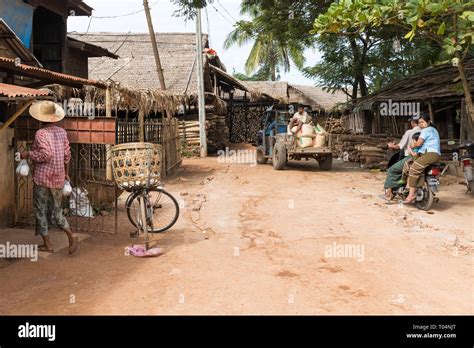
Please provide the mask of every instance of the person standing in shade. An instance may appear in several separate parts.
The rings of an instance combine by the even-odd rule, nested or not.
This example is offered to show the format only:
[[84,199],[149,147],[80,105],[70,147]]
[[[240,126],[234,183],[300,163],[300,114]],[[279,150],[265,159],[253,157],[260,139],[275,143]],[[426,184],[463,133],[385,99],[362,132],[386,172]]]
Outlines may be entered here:
[[41,123],[41,128],[37,131],[30,151],[22,152],[21,159],[31,159],[33,166],[33,180],[34,184],[33,195],[33,200],[35,211],[35,232],[43,238],[44,245],[39,246],[39,250],[52,253],[54,249],[49,236],[49,224],[54,225],[64,231],[68,237],[70,254],[74,254],[78,248],[78,242],[77,237],[73,235],[67,220],[64,215],[62,207],[62,191],[65,181],[68,177],[68,170],[71,157],[70,147],[66,131],[55,124],[64,118],[65,112],[59,105],[50,101],[42,101],[33,104],[29,110],[30,115]]

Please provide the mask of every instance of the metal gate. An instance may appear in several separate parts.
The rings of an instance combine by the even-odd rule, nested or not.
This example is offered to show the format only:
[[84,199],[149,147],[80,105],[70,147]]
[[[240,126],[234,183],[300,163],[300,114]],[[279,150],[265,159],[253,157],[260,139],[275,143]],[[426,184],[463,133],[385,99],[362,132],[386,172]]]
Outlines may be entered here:
[[[81,117],[68,117],[61,123],[68,133],[71,149],[70,175],[73,187],[74,194],[63,201],[64,212],[73,231],[77,232],[111,234],[117,234],[118,204],[118,197],[121,193],[114,182],[108,161],[111,146],[115,141],[115,118],[98,118],[91,120]],[[21,226],[34,226],[33,191],[33,184],[31,175],[26,178],[16,176],[15,185],[16,197],[15,224]],[[39,123],[30,117],[24,117],[17,120],[15,124],[15,151],[25,151],[29,149],[33,141],[36,131],[39,127]]]
[[[163,176],[167,175],[182,162],[181,149],[181,142],[179,132],[179,124],[178,119],[173,117],[174,118],[154,119],[150,119],[144,122],[144,141],[162,145],[163,152],[162,154],[164,162],[163,172]],[[140,130],[139,122],[136,120],[117,120],[117,144],[140,141]]]

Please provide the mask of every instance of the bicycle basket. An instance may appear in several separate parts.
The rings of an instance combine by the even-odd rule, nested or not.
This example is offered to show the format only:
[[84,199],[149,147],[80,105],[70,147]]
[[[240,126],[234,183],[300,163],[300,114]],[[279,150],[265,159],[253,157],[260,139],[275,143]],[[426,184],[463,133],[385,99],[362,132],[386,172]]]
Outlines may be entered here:
[[150,143],[126,143],[112,147],[112,164],[114,177],[117,184],[120,188],[129,191],[133,189],[150,186],[155,186],[160,183],[161,167],[162,163],[161,158],[161,146]]

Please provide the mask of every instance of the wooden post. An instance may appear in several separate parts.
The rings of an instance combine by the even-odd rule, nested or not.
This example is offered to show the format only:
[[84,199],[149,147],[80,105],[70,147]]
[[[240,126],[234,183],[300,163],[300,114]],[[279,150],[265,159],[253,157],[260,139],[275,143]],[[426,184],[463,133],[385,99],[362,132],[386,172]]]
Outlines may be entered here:
[[162,90],[166,90],[165,80],[164,77],[158,50],[157,41],[156,43],[156,38],[152,22],[150,11],[147,0],[143,0],[143,3],[146,15],[149,32],[154,54],[156,67],[160,84],[160,86]]
[[[108,181],[112,181],[113,179],[112,161],[111,150],[111,145],[106,145],[106,180]],[[112,117],[112,107],[111,94],[110,85],[107,85],[105,96],[106,117]]]
[[454,139],[454,126],[453,113],[453,109],[450,107],[446,109],[446,118],[447,130],[447,134],[449,139]]
[[214,74],[214,94],[217,95],[218,95],[218,85],[217,76],[218,75]]
[[435,120],[433,106],[431,102],[431,101],[426,102],[428,103],[429,111],[431,122],[433,122],[433,124]]
[[168,167],[167,163],[168,159],[167,147],[168,141],[168,134],[167,119],[165,116],[165,112],[163,109],[162,114],[162,125],[161,132],[162,136],[161,147],[161,158],[162,164],[161,177],[162,181],[166,176]]
[[23,105],[7,120],[5,122],[0,128],[0,130],[4,130],[6,128],[11,124],[33,103],[33,100],[30,100]]
[[144,118],[145,120],[145,115],[144,110],[140,109],[139,112],[138,118],[139,126],[139,140],[140,142],[144,142],[145,140],[145,123]]

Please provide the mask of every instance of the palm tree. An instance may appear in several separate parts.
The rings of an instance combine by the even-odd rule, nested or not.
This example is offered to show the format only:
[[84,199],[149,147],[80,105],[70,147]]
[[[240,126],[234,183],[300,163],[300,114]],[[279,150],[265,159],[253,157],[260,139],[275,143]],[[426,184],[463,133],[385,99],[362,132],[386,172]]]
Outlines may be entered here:
[[292,61],[297,68],[302,68],[304,64],[305,60],[303,53],[304,48],[302,44],[276,36],[274,31],[278,28],[268,28],[264,15],[260,14],[253,6],[249,8],[242,8],[242,13],[248,13],[253,19],[249,21],[243,20],[239,21],[235,24],[235,28],[228,36],[224,44],[226,49],[234,45],[240,46],[253,41],[253,45],[245,64],[246,74],[251,75],[254,71],[266,72],[266,78],[276,82],[278,73],[282,68],[287,73],[290,69]]

